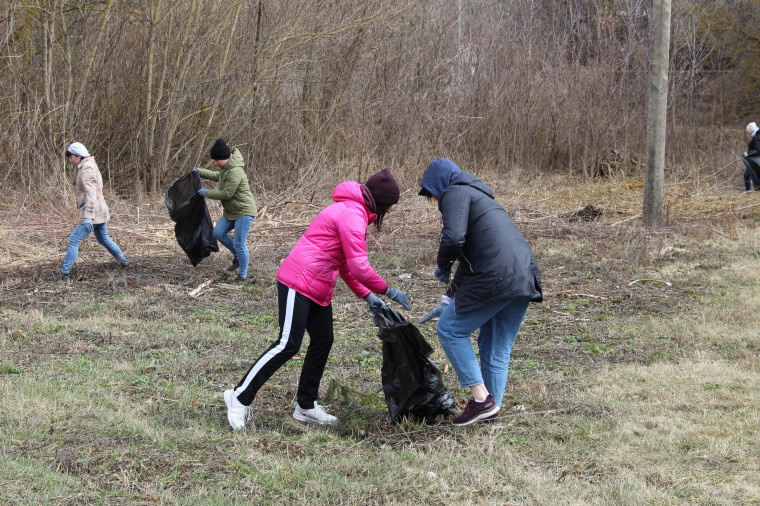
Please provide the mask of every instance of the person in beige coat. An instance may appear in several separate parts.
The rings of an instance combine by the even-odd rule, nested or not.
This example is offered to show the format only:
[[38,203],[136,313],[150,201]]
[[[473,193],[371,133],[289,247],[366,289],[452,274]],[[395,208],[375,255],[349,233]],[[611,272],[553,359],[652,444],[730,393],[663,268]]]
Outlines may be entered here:
[[102,177],[94,158],[80,142],[73,142],[67,149],[66,154],[68,161],[77,167],[76,190],[76,198],[79,211],[79,221],[69,237],[68,249],[61,270],[53,275],[44,277],[49,281],[64,280],[68,278],[71,269],[78,255],[79,244],[93,231],[96,239],[107,251],[124,266],[129,268],[130,264],[119,247],[108,235],[106,223],[110,217],[108,207],[105,202],[102,190],[103,186]]

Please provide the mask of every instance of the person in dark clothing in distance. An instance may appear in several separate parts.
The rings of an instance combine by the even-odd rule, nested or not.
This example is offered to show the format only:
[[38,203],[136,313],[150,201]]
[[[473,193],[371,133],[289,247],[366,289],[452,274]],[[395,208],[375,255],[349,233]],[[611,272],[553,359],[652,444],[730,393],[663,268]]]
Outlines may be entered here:
[[760,173],[757,172],[760,167],[751,165],[754,163],[748,158],[754,158],[760,156],[760,136],[756,135],[760,129],[755,122],[750,122],[745,128],[748,139],[748,146],[747,150],[742,156],[742,161],[745,168],[744,175],[745,190],[750,191],[754,186],[754,190],[760,189]]

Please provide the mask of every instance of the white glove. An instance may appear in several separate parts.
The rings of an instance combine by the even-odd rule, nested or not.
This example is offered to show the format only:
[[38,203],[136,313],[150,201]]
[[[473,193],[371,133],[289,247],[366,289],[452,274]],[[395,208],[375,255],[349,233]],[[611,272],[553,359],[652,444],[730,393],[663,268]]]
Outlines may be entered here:
[[440,317],[451,301],[451,298],[445,295],[441,296],[441,303],[419,321],[420,324],[425,322],[433,318]]

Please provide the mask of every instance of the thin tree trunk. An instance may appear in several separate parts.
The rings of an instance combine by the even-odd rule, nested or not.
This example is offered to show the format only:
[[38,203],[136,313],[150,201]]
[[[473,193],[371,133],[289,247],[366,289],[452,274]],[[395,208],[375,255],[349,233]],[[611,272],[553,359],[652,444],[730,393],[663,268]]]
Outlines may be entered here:
[[53,1],[47,8],[42,10],[41,14],[43,31],[43,114],[46,118],[46,133],[49,134],[49,125],[47,116],[52,108],[51,90],[52,84],[52,59],[53,47],[55,36],[54,17],[57,1]]
[[160,157],[159,163],[153,164],[153,171],[150,191],[157,192],[168,165],[170,154],[170,149],[177,127],[181,121],[180,116],[183,106],[187,99],[183,93],[189,67],[192,61],[192,39],[195,34],[193,27],[197,26],[200,13],[197,1],[192,1],[187,15],[187,19],[182,32],[183,39],[180,45],[180,50],[176,57],[175,68],[170,91],[172,99],[167,119],[164,125],[159,148],[157,152]]
[[[66,22],[66,17],[61,13],[61,21],[62,43],[65,49],[65,54],[69,56],[66,61],[66,85],[63,103],[68,104],[71,102],[74,86],[73,70],[71,62],[72,51],[69,37],[68,26]],[[61,134],[64,144],[67,140],[73,119],[70,114],[66,113],[61,115]]]
[[[239,1],[235,6],[232,24],[228,31],[228,37],[218,71],[220,82],[204,127],[201,132],[195,135],[194,138],[205,139],[213,123],[223,95],[230,91],[224,84],[225,76],[230,56],[230,49],[236,33],[242,2]],[[184,167],[188,163],[191,157],[196,161],[200,160],[205,146],[203,142],[199,142],[194,156],[189,150],[182,164]],[[226,22],[222,25],[227,26]]]
[[84,95],[86,85],[93,67],[95,58],[98,53],[99,44],[105,31],[110,15],[114,0],[108,0],[103,11],[103,16],[100,23],[95,41],[90,49],[86,64],[82,72],[79,76],[80,84],[79,88],[73,99],[72,108],[72,112],[76,114],[76,107],[79,101]]
[[156,28],[158,15],[161,4],[161,0],[157,0],[154,2],[149,2],[150,8],[148,15],[149,17],[149,30],[147,40],[147,59],[146,66],[144,108],[144,148],[143,158],[144,162],[149,165],[153,157],[153,133],[151,129],[153,125],[151,119],[153,115],[153,73],[155,56],[156,36]]
[[152,109],[149,113],[150,117],[147,142],[150,147],[150,154],[151,158],[144,160],[148,167],[145,177],[146,185],[150,182],[151,191],[155,191],[153,182],[157,174],[160,169],[153,163],[156,158],[156,149],[155,147],[158,116],[157,112],[162,99],[161,93],[166,82],[169,65],[169,45],[173,35],[174,15],[174,3],[170,0],[168,13],[167,30],[164,39],[162,50],[161,75],[155,89],[160,93],[156,97],[152,105]]
[[653,18],[654,24],[650,55],[647,119],[646,166],[643,209],[642,215],[645,225],[651,227],[660,227],[662,222],[662,207],[664,192],[664,177],[665,143],[667,116],[668,71],[669,55],[671,0],[654,0],[653,9]]

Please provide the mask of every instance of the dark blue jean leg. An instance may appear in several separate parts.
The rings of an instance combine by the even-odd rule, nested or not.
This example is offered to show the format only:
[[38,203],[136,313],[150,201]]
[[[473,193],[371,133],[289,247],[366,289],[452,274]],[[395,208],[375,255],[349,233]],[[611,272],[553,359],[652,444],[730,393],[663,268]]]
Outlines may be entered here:
[[235,227],[235,222],[228,220],[222,216],[213,229],[213,236],[218,241],[236,257],[235,246],[232,239],[228,234]]
[[247,238],[253,222],[253,216],[246,215],[234,221],[234,238],[233,242],[235,250],[235,254],[239,262],[239,269],[238,273],[241,278],[246,278],[249,262],[249,250],[247,246]]

